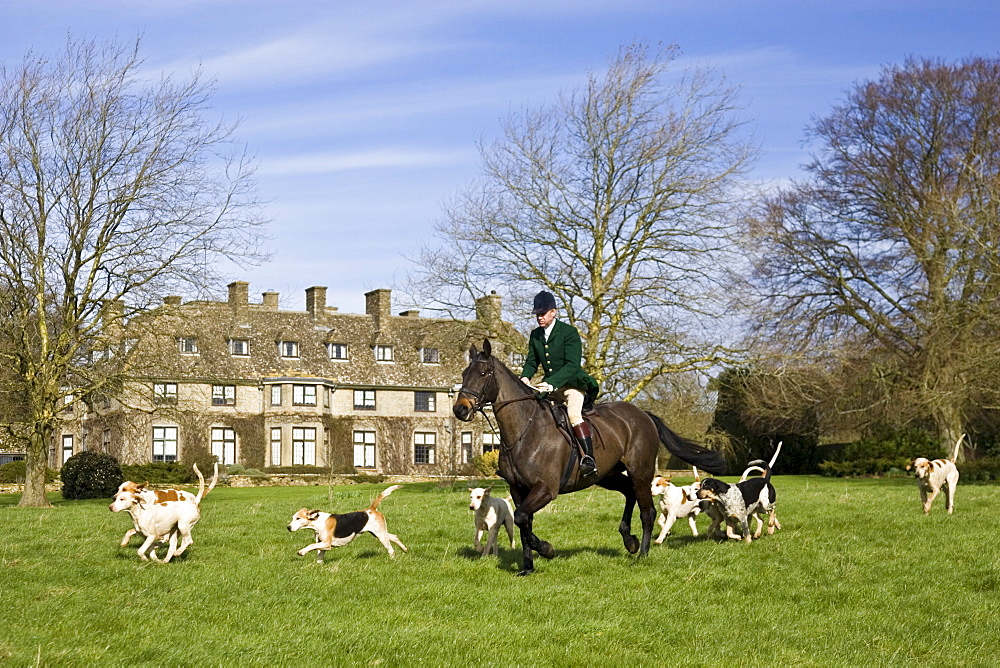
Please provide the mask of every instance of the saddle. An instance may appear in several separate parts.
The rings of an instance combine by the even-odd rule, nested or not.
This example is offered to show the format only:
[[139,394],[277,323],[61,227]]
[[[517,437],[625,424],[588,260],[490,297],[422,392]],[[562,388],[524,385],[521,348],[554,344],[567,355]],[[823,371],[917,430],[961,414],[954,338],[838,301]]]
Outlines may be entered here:
[[[566,491],[568,484],[574,472],[578,470],[580,458],[576,440],[571,428],[566,405],[548,400],[549,407],[557,427],[570,444],[570,454],[560,480],[559,492]],[[586,419],[595,413],[593,401],[587,396],[581,415]]]

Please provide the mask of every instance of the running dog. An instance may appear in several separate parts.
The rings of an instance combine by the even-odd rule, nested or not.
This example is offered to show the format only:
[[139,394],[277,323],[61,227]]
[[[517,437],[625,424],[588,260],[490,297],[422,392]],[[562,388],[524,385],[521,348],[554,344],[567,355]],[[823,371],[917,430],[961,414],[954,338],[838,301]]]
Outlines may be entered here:
[[946,493],[946,507],[948,514],[952,514],[954,510],[954,497],[959,478],[959,472],[955,464],[958,452],[965,435],[963,434],[959,439],[950,458],[930,460],[923,457],[916,458],[906,469],[915,468],[924,514],[929,514],[933,502],[940,491],[944,488]]
[[[182,554],[193,542],[191,531],[193,527],[200,519],[200,502],[206,493],[204,478],[196,463],[193,468],[199,479],[199,490],[193,501],[183,500],[172,500],[156,501],[152,490],[135,491],[131,490],[119,491],[108,508],[113,512],[127,511],[132,517],[135,528],[147,537],[138,550],[138,556],[145,561],[151,558],[155,561],[160,561],[155,552],[156,546],[165,542],[169,542],[168,550],[163,563],[167,563],[175,556]],[[214,476],[208,491],[214,487],[218,479],[218,462],[214,468]],[[182,540],[178,548],[178,536]]]
[[[486,488],[469,488],[470,494],[470,501],[469,508],[474,511],[474,548],[482,555],[499,554],[498,543],[498,533],[501,526],[505,528],[508,536],[511,549],[515,549],[513,510],[508,500],[503,498],[496,498],[491,496],[492,485]],[[484,546],[481,541],[484,533],[488,536]]]
[[[125,492],[137,494],[148,504],[169,501],[185,501],[197,503],[197,498],[195,494],[182,490],[170,488],[164,489],[148,489],[148,482],[140,483],[125,481],[119,487],[116,495]],[[120,543],[121,547],[126,547],[131,537],[140,531],[138,526],[133,520],[133,527],[125,533]],[[215,480],[206,491],[206,495],[214,488]]]
[[333,547],[340,547],[351,542],[359,535],[366,532],[374,535],[388,552],[390,557],[394,557],[394,550],[391,543],[396,543],[405,553],[409,550],[395,535],[388,532],[384,515],[376,509],[381,502],[402,485],[394,485],[385,489],[371,504],[367,510],[338,514],[303,508],[296,512],[287,528],[290,533],[304,527],[314,529],[317,541],[297,551],[298,555],[303,556],[313,550],[318,550],[317,562],[322,564],[325,551]]
[[[764,470],[764,476],[753,478],[731,485],[715,478],[709,478],[703,481],[698,491],[698,498],[713,502],[727,524],[727,536],[734,538],[731,525],[740,525],[743,539],[747,544],[761,535],[764,523],[762,517],[767,516],[768,535],[781,527],[775,515],[776,492],[770,481],[772,469],[762,460],[755,460],[747,466],[761,466]],[[750,516],[757,520],[756,532],[751,536],[749,521]],[[717,526],[715,520],[709,530],[709,536]]]
[[661,532],[654,542],[658,544],[662,544],[677,519],[687,518],[693,536],[698,537],[698,533],[695,519],[701,511],[701,502],[697,496],[697,490],[700,485],[700,479],[695,468],[695,482],[689,485],[681,486],[674,485],[669,477],[657,476],[652,480],[651,491],[653,496],[659,496],[659,514],[657,518],[657,524],[661,527]]

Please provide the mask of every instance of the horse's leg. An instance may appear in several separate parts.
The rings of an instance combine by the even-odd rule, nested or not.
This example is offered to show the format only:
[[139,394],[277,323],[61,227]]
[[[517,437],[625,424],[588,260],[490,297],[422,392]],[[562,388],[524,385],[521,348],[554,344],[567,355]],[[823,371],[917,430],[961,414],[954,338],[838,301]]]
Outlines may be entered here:
[[[607,489],[621,493],[625,498],[625,506],[619,527],[619,531],[622,536],[624,545],[628,552],[634,554],[640,550],[640,541],[631,532],[631,526],[632,514],[636,501],[635,491],[632,483],[627,476],[619,473],[601,480],[598,485]],[[650,524],[650,535],[652,531],[652,524]],[[646,546],[648,550],[648,536]]]
[[531,574],[534,570],[532,550],[536,551],[545,558],[550,559],[554,557],[554,550],[549,543],[541,540],[533,533],[533,515],[551,501],[553,497],[544,483],[539,482],[535,484],[527,494],[517,501],[514,516],[514,522],[519,528],[521,537],[523,562],[522,569],[517,575],[523,576]]

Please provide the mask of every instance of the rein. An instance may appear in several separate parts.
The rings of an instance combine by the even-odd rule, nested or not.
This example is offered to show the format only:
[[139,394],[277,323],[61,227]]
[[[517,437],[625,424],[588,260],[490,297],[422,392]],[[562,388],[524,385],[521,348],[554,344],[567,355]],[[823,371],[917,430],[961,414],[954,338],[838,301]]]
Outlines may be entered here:
[[[485,404],[492,404],[494,413],[498,413],[500,409],[510,404],[530,399],[538,400],[534,393],[519,396],[512,399],[500,401],[495,400],[491,401],[485,398],[489,385],[485,386],[481,393],[467,388],[463,385],[459,392],[467,394],[476,399],[474,411],[482,414],[493,431],[499,435],[500,431],[484,410]],[[536,409],[526,423],[524,428],[513,445],[509,445],[501,436],[500,443],[505,453],[513,453],[516,446],[520,444],[527,433],[538,412],[538,407],[536,403]],[[489,363],[489,383],[493,383],[496,388],[497,396],[499,393],[499,385],[495,373],[495,362],[491,356]]]

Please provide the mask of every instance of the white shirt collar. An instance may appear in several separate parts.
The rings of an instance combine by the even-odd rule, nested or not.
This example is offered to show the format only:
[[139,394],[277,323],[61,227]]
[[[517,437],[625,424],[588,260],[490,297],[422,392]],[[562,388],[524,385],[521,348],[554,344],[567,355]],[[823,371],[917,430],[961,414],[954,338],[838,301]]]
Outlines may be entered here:
[[556,320],[557,319],[553,319],[553,320],[550,324],[550,325],[545,328],[544,329],[545,340],[547,341],[555,324]]

